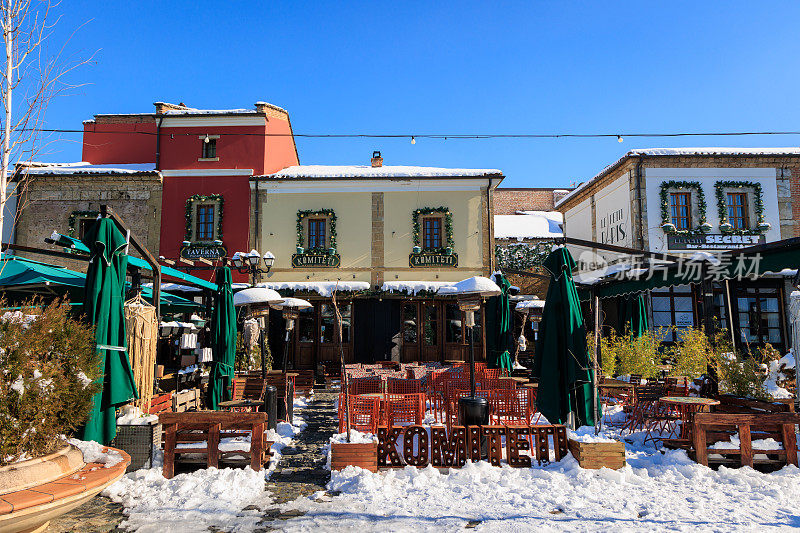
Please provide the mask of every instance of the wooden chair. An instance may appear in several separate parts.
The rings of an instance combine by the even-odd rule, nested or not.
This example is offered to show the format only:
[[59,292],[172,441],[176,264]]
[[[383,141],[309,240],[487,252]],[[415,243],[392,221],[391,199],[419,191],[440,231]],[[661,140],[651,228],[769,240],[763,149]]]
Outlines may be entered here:
[[[712,459],[715,463],[728,465],[736,462],[742,466],[766,465],[777,466],[788,464],[798,466],[798,458],[795,425],[800,423],[800,415],[788,412],[778,413],[745,413],[727,414],[714,412],[694,414],[693,427],[693,445],[696,462],[708,466],[710,454],[722,456],[721,459]],[[724,440],[729,440],[730,436],[737,429],[741,446],[737,449],[723,449],[709,448],[709,444]],[[773,438],[783,444],[783,450],[763,449],[753,449],[752,441],[766,438]],[[755,458],[756,455],[763,455],[767,458]]]
[[[267,382],[260,377],[234,378],[232,388],[232,400],[242,400],[263,401],[265,393]],[[248,412],[257,410],[257,406],[242,407],[234,408],[233,411],[238,412]]]
[[[272,442],[264,440],[267,413],[238,413],[211,411],[195,411],[179,413],[167,412],[159,414],[159,421],[164,425],[165,437],[163,474],[166,479],[174,476],[175,463],[205,463],[207,467],[219,467],[221,462],[228,466],[249,466],[258,471],[270,459]],[[220,451],[219,446],[221,438],[249,436],[250,436],[250,450]]]

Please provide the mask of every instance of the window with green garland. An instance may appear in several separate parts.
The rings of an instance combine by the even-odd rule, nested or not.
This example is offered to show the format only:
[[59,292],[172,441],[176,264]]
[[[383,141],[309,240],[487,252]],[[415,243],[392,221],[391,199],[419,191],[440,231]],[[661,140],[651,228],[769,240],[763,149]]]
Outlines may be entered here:
[[[715,192],[721,233],[733,235],[759,235],[769,230],[771,226],[765,219],[762,188],[760,183],[754,181],[722,180],[715,183]],[[740,219],[738,224],[733,224],[728,216],[732,213],[745,219]],[[729,205],[729,195],[739,201],[739,205],[735,206]]]
[[414,247],[418,247],[426,252],[437,252],[454,251],[454,242],[451,211],[445,206],[427,207],[414,210],[412,214],[412,234]]
[[191,242],[208,243],[223,239],[222,228],[224,199],[222,194],[202,195],[197,194],[187,198],[185,205],[185,240]]

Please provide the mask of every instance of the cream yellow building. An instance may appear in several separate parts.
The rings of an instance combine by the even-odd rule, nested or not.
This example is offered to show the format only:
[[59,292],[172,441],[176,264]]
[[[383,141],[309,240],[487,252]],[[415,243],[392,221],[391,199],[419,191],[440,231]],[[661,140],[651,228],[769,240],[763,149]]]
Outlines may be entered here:
[[[297,368],[311,368],[327,361],[338,361],[338,346],[331,295],[335,288],[345,324],[342,339],[347,360],[361,361],[392,359],[399,361],[462,359],[466,342],[460,313],[454,301],[434,294],[442,286],[476,275],[489,275],[493,269],[492,193],[504,177],[499,170],[395,166],[383,166],[379,153],[375,153],[371,166],[293,166],[271,175],[251,177],[253,240],[258,251],[271,251],[276,258],[265,284],[285,294],[300,295],[314,303],[314,308],[302,315],[295,330],[290,361]],[[273,317],[272,350],[282,352],[279,317]],[[483,328],[476,328],[476,335],[483,336]]]

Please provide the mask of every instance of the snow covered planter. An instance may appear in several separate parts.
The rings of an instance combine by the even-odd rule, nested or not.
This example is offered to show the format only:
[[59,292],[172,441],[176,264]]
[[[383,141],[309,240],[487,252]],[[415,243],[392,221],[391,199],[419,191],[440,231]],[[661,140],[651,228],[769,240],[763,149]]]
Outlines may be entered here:
[[47,455],[64,446],[63,436],[83,424],[90,410],[92,398],[98,385],[95,381],[99,376],[98,362],[93,348],[94,337],[92,328],[70,317],[69,303],[56,302],[46,307],[32,304],[24,306],[25,311],[3,311],[6,302],[0,299],[0,466]]
[[357,466],[372,472],[377,472],[377,442],[370,443],[331,443],[331,471],[343,470],[346,466]]

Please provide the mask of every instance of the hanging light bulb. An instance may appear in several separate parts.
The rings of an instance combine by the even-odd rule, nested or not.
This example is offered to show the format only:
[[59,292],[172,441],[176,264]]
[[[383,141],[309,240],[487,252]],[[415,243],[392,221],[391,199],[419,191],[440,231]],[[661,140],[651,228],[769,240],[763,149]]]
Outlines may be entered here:
[[411,139],[411,143],[412,145],[416,144],[416,141],[414,136],[413,135]]
[[210,142],[210,138],[208,134],[207,133],[204,139],[204,143],[208,143]]
[[623,138],[623,137],[618,135],[617,138],[618,142],[621,143],[622,143],[624,139]]

